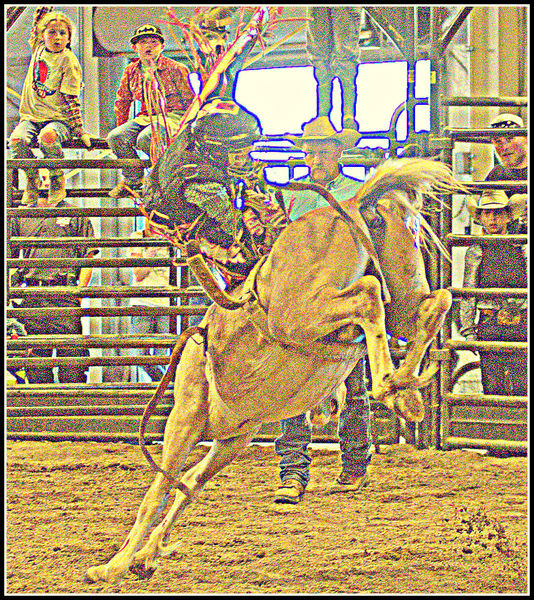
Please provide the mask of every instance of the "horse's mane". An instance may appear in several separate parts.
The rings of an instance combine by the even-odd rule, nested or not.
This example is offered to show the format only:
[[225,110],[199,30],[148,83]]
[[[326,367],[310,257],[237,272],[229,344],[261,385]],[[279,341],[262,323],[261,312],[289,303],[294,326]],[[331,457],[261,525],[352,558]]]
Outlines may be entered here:
[[360,207],[375,206],[386,196],[398,210],[420,216],[424,243],[431,241],[450,261],[450,254],[422,215],[429,212],[425,205],[425,197],[433,199],[437,204],[442,206],[446,204],[440,195],[458,192],[466,192],[465,188],[455,179],[449,167],[443,163],[428,159],[414,158],[388,160],[377,169],[375,174],[360,187],[356,195],[350,202],[356,202]]

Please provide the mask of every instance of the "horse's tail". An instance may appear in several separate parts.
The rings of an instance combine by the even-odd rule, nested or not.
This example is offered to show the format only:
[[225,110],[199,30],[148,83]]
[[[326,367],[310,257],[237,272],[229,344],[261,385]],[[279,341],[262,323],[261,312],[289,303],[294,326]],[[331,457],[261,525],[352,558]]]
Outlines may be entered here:
[[[376,206],[380,199],[387,195],[392,201],[412,214],[417,214],[424,210],[424,195],[429,196],[442,205],[444,201],[438,197],[440,194],[467,193],[466,188],[455,179],[449,167],[443,163],[433,160],[418,158],[406,158],[387,161],[377,169],[376,173],[359,188],[356,195],[350,202],[357,202],[360,207]],[[423,217],[421,222],[426,234],[444,255],[448,256],[449,253]]]

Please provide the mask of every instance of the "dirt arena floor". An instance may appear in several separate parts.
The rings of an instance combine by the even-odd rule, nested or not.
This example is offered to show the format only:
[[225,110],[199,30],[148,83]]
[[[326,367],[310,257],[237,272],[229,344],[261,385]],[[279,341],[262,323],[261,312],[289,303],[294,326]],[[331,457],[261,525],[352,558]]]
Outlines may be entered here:
[[[339,468],[337,452],[313,449],[312,478],[303,502],[296,506],[275,505],[271,498],[277,482],[277,459],[271,446],[252,446],[208,484],[197,501],[188,508],[175,527],[172,540],[183,539],[183,548],[162,561],[151,579],[140,580],[130,572],[120,583],[86,583],[85,571],[91,565],[104,563],[121,545],[134,520],[140,502],[154,474],[136,446],[118,443],[38,442],[7,442],[6,565],[5,591],[9,594],[311,594],[323,593],[426,594],[465,594],[527,593],[527,457],[496,458],[467,451],[418,450],[406,445],[385,446],[372,460],[372,482],[362,493],[330,493],[330,486]],[[156,458],[162,453],[159,444],[148,447]],[[206,452],[206,447],[196,449],[192,459]]]

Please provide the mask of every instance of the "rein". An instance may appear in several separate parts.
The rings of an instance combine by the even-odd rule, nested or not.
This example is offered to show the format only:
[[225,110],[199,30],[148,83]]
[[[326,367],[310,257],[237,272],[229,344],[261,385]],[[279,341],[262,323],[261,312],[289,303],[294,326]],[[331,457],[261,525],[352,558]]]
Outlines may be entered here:
[[154,394],[144,409],[140,424],[138,438],[140,449],[149,463],[155,471],[162,474],[178,489],[188,497],[192,494],[189,488],[176,479],[157,464],[145,446],[145,433],[146,427],[171,379],[175,374],[176,368],[188,340],[194,335],[199,334],[205,339],[206,329],[199,327],[191,327],[181,333],[171,354],[168,367],[162,379],[159,383]]

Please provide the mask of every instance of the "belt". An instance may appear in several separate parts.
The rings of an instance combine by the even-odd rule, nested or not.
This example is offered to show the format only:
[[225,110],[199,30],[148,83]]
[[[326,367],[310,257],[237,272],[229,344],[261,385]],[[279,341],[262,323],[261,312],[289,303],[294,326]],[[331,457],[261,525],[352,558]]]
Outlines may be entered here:
[[492,319],[496,318],[498,324],[505,326],[516,326],[520,324],[523,316],[526,316],[527,312],[528,311],[517,308],[508,306],[504,306],[499,309],[480,309],[481,316],[487,319]]

